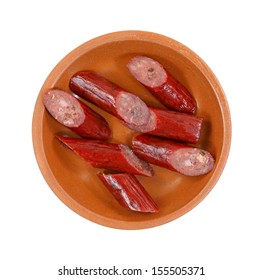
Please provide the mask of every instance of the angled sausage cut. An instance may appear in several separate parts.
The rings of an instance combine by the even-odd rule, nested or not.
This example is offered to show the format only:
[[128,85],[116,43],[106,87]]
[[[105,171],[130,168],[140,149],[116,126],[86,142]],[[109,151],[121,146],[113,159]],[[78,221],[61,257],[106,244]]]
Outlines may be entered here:
[[151,166],[146,162],[138,158],[129,147],[123,144],[119,144],[109,143],[105,141],[85,139],[76,138],[68,137],[57,135],[57,137],[60,141],[77,154],[94,167],[101,168],[140,175],[147,176],[153,176],[153,170]]
[[43,102],[47,110],[52,116],[55,119],[60,123],[69,128],[81,137],[105,140],[109,139],[111,135],[111,130],[106,120],[100,115],[87,106],[82,102],[76,98],[71,94],[65,91],[58,89],[50,89],[44,94],[43,98]]
[[75,74],[70,80],[69,86],[72,91],[79,96],[84,99],[92,103],[121,120],[123,124],[132,125],[134,129],[139,126],[147,124],[150,118],[150,112],[148,108],[144,102],[136,95],[126,91],[117,85],[108,80],[96,73],[89,71],[83,71]]
[[177,80],[157,61],[149,57],[145,56],[134,56],[129,62],[127,66],[132,75],[142,84],[164,105],[168,108],[178,111],[191,114],[195,114],[197,110],[197,106],[196,102],[194,98],[184,86]]
[[132,150],[142,159],[152,164],[158,165],[177,172],[189,176],[197,176],[206,174],[212,170],[214,166],[215,161],[213,157],[209,152],[202,149],[183,144],[170,140],[144,134],[135,137],[132,142]]
[[[137,127],[136,126],[136,130],[145,133],[152,135],[159,136],[176,140],[186,142],[193,144],[197,143],[200,137],[203,118],[194,115],[176,112],[175,111],[162,109],[150,106],[149,108],[151,113],[151,117],[149,122],[145,125]],[[131,125],[127,126],[131,129],[133,128]]]
[[159,211],[157,206],[149,194],[142,185],[137,179],[134,175],[125,173],[113,174],[100,173],[96,174],[106,187],[119,203],[120,205],[133,211],[144,212],[155,213]]

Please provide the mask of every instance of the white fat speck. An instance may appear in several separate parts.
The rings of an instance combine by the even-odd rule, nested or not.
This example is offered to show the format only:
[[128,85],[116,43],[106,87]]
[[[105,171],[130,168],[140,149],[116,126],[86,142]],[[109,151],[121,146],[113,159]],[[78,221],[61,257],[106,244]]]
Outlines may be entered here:
[[205,163],[206,162],[206,158],[202,155],[200,154],[196,157],[197,159],[200,163]]
[[65,120],[64,123],[64,125],[69,126],[74,124],[74,121],[72,120]]
[[60,99],[59,102],[60,106],[65,107],[68,105],[66,101],[62,99]]
[[185,160],[184,162],[184,166],[187,166],[188,167],[193,165],[191,161],[189,160]]

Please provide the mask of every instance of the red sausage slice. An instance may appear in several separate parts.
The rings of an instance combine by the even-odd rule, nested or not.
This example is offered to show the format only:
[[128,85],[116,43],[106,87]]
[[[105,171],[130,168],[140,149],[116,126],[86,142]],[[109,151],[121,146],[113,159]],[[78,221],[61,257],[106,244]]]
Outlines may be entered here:
[[82,102],[69,93],[62,90],[56,89],[50,89],[44,94],[43,99],[44,104],[48,112],[60,123],[69,128],[76,133],[81,136],[85,138],[89,138],[105,140],[109,139],[111,135],[111,131],[108,124],[104,118],[100,115],[87,106]]
[[[149,107],[151,112],[151,116],[150,120],[147,124],[142,126],[136,127],[138,131],[149,134],[186,142],[194,144],[198,142],[200,136],[203,118],[197,116],[158,108],[154,107]],[[133,128],[129,124],[129,128]]]
[[151,58],[144,56],[136,56],[130,60],[127,66],[132,75],[141,83],[164,105],[168,108],[178,111],[191,114],[195,114],[197,109],[197,105],[195,100],[186,88],[178,81],[173,77],[167,71],[160,63],[156,61]]
[[63,136],[57,136],[58,139],[77,154],[94,167],[99,168],[103,168],[123,172],[146,176],[153,176],[153,170],[151,166],[146,162],[138,158],[129,147],[123,144],[117,144],[109,143],[104,141],[85,139],[65,137]]
[[119,174],[111,174],[97,173],[99,178],[119,203],[122,206],[131,210],[141,212],[146,212],[155,213],[159,211],[156,204],[148,193],[134,175],[125,173]]
[[143,125],[147,124],[150,118],[150,112],[146,105],[140,98],[133,94],[126,91],[117,85],[108,80],[101,76],[96,73],[88,71],[83,71],[75,74],[70,80],[70,89],[79,96],[84,99],[94,104],[123,121],[124,124],[131,125],[135,128]]
[[183,113],[179,113],[174,111],[161,109],[160,108],[150,107],[151,112],[155,117],[155,121],[156,119],[155,125],[153,129],[147,132],[148,133],[154,135],[173,139],[185,142],[192,143],[197,143],[200,137],[201,128],[202,126],[203,118],[196,116]]
[[179,143],[173,141],[143,134],[135,137],[132,142],[132,148],[135,154],[144,160],[152,164],[158,165],[185,175],[190,176],[197,176],[206,174],[212,170],[214,166],[215,161],[212,155],[208,151]]

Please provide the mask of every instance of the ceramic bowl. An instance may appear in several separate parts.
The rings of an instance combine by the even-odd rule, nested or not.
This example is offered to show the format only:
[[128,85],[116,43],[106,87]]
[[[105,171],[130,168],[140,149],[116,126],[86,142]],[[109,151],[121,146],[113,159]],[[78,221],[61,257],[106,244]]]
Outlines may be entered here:
[[[104,226],[121,229],[143,229],[162,225],[175,220],[191,210],[205,198],[215,185],[221,175],[227,160],[230,148],[231,136],[231,124],[229,107],[221,85],[213,73],[204,61],[190,49],[177,41],[159,34],[141,31],[121,31],[100,36],[81,45],[68,54],[55,67],[48,76],[39,93],[35,106],[32,125],[33,144],[36,158],[40,169],[48,185],[62,202],[81,216],[91,221]],[[136,94],[148,104],[161,107],[160,103],[142,86],[132,77],[126,66],[129,59],[137,54],[143,54],[156,59],[188,89],[197,101],[198,107],[197,115],[204,118],[200,141],[197,145],[211,152],[216,160],[214,169],[207,175],[196,177],[187,177],[154,165],[155,176],[149,177],[136,176],[150,194],[160,209],[159,213],[155,214],[133,212],[120,206],[114,198],[102,184],[97,177],[97,172],[102,170],[92,167],[74,153],[60,144],[55,135],[62,132],[71,136],[75,136],[72,132],[61,125],[50,116],[44,107],[42,99],[45,91],[54,87],[69,91],[69,78],[79,70],[92,70],[97,72],[127,90]],[[112,130],[112,137],[109,142],[130,144],[135,132],[125,127],[114,117],[93,105],[86,103],[93,109],[106,118]]]

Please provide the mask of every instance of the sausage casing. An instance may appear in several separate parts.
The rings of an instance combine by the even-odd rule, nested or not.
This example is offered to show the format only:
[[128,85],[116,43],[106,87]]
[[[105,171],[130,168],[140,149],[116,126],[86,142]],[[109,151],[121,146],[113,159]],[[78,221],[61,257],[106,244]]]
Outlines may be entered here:
[[50,89],[44,94],[43,99],[44,104],[47,110],[52,116],[55,119],[60,123],[69,128],[73,131],[80,136],[84,138],[89,138],[102,140],[106,140],[110,138],[111,134],[111,130],[106,120],[101,116],[71,94],[65,91],[58,89]]
[[135,154],[136,154],[142,159],[152,164],[158,165],[185,175],[190,176],[197,176],[206,174],[212,170],[214,166],[215,162],[214,158],[209,152],[202,149],[183,144],[170,140],[148,135],[142,134],[135,137],[132,142],[132,148]]
[[154,213],[158,212],[158,207],[149,194],[137,179],[134,175],[125,173],[113,174],[98,173],[99,178],[114,197],[118,201],[120,205],[133,211]]
[[127,66],[132,75],[142,84],[164,105],[168,108],[185,113],[195,114],[197,110],[197,105],[196,101],[184,85],[183,85],[176,79],[157,61],[149,57],[143,56],[134,56],[129,62]]
[[109,143],[105,141],[85,139],[76,138],[68,137],[57,135],[57,137],[60,141],[77,154],[94,167],[99,168],[103,168],[123,172],[145,176],[153,176],[153,170],[151,166],[146,162],[137,157],[133,152],[128,146],[123,144],[119,144]]
[[121,120],[123,124],[128,126],[132,126],[135,131],[137,126],[138,127],[142,126],[148,123],[151,115],[149,110],[147,106],[139,97],[132,93],[128,92],[117,85],[96,73],[91,71],[83,71],[75,74],[70,80],[70,89],[76,94],[82,98],[92,103]]

